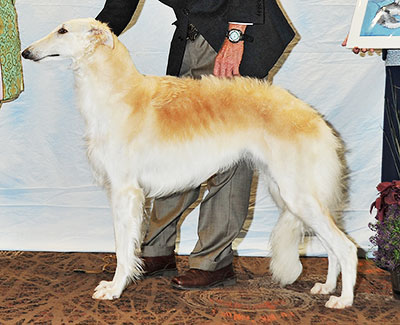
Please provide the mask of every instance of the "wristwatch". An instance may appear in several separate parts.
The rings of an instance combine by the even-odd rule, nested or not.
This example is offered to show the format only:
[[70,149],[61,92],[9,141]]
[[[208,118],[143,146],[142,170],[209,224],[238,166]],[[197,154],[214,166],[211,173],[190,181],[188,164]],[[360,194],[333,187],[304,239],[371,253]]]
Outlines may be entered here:
[[231,43],[237,43],[241,41],[244,41],[253,42],[254,38],[251,36],[247,34],[244,34],[241,30],[233,28],[227,31],[226,36]]
[[244,40],[244,35],[242,31],[238,29],[231,29],[227,31],[226,36],[229,41],[233,43],[237,43]]

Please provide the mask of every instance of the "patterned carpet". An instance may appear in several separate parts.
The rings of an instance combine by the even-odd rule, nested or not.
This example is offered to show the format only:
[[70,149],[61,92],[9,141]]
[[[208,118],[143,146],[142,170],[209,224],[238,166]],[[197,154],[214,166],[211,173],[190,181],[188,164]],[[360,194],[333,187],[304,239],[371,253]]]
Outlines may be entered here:
[[[207,291],[181,291],[172,289],[169,284],[169,280],[165,278],[146,279],[136,284],[130,285],[118,301],[96,301],[91,298],[92,291],[101,279],[112,279],[112,265],[108,265],[103,273],[85,273],[73,271],[77,269],[100,271],[106,262],[114,262],[113,255],[89,253],[0,252],[0,324],[164,324],[338,324],[400,324],[400,302],[392,298],[389,274],[373,266],[370,261],[360,260],[359,265],[354,306],[345,310],[329,310],[324,307],[327,297],[319,295],[314,296],[308,293],[315,281],[324,281],[327,270],[327,260],[323,258],[303,258],[304,271],[298,281],[283,289],[272,282],[268,270],[268,258],[236,257],[234,265],[239,280],[236,286],[222,289],[218,288]],[[178,256],[179,271],[188,268],[187,257]]]

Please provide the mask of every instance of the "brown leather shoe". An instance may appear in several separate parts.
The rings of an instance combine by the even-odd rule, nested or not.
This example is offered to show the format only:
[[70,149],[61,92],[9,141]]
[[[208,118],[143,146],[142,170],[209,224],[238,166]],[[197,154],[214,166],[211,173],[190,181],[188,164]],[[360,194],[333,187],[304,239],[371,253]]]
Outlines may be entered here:
[[220,286],[225,286],[234,285],[236,282],[236,278],[234,273],[232,264],[215,271],[206,271],[198,269],[190,269],[182,275],[175,277],[171,280],[173,287],[178,289],[185,290],[204,290]]
[[174,276],[178,274],[176,266],[175,255],[176,254],[172,254],[167,256],[147,257],[142,257],[143,263],[143,272],[144,270],[143,277],[169,276]]

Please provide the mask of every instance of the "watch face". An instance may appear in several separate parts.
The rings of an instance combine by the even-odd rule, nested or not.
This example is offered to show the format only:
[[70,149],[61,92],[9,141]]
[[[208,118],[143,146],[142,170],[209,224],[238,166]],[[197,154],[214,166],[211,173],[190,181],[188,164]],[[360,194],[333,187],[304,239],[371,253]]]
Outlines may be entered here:
[[230,30],[228,36],[229,41],[235,43],[239,42],[242,38],[242,34],[240,30],[237,30],[233,29],[235,30]]

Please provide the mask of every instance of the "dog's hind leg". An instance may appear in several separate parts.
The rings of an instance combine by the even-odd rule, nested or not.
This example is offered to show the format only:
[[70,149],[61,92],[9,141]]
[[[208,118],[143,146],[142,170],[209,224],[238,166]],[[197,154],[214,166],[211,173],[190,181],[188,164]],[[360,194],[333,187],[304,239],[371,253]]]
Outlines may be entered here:
[[312,293],[328,294],[329,292],[333,292],[336,286],[336,280],[340,270],[342,274],[342,290],[340,298],[332,295],[325,305],[327,308],[337,308],[341,309],[352,305],[354,294],[354,287],[356,279],[358,258],[357,260],[357,248],[351,240],[333,224],[333,232],[330,239],[329,236],[323,235],[327,229],[322,229],[316,234],[328,252],[328,259],[329,263],[327,279],[325,284],[315,284],[311,292]]
[[[275,226],[270,239],[271,243],[272,255],[270,266],[274,281],[278,282],[283,286],[293,283],[302,272],[302,265],[299,258],[298,248],[304,236],[304,225],[302,221],[291,213],[287,208],[280,197],[278,191],[270,188],[270,193],[277,205],[283,209],[280,218]],[[340,266],[337,258],[329,246],[324,246],[328,252],[328,273],[326,283],[316,283],[311,290],[311,294],[329,294],[335,290],[338,276],[340,272]]]
[[319,200],[303,188],[297,189],[296,193],[291,193],[291,195],[283,195],[281,190],[282,197],[289,198],[285,200],[289,209],[305,223],[309,227],[313,230],[331,256],[330,263],[331,261],[330,273],[328,277],[326,289],[334,290],[328,286],[333,286],[334,281],[333,277],[338,274],[338,267],[334,261],[339,261],[340,269],[342,272],[342,292],[340,297],[331,296],[325,306],[329,308],[344,308],[352,305],[354,294],[353,292],[356,279],[357,258],[355,246],[347,237],[336,225],[328,210],[321,205]]
[[140,248],[142,232],[143,208],[145,198],[142,190],[137,188],[128,187],[120,190],[113,189],[111,199],[114,223],[115,245],[117,261],[117,265],[114,277],[112,281],[102,281],[96,288],[92,298],[99,299],[110,300],[119,298],[122,292],[132,279],[134,280],[140,277],[142,273],[140,254]]
[[340,272],[340,265],[338,260],[336,256],[333,252],[328,246],[324,245],[328,252],[328,271],[327,278],[325,283],[315,283],[315,284],[311,290],[312,295],[313,294],[327,294],[331,293],[335,290],[337,282],[337,278]]

